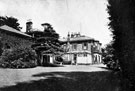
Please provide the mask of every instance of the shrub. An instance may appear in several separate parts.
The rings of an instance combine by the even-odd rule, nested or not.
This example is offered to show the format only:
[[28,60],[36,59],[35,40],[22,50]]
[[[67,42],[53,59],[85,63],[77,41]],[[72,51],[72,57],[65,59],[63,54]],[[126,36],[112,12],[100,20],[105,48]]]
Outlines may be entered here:
[[117,71],[120,71],[120,66],[118,62],[112,61],[108,61],[106,64],[106,66],[110,69]]
[[54,59],[59,62],[63,62],[63,58],[60,56],[58,56]]
[[120,70],[120,66],[118,60],[114,54],[114,48],[112,47],[113,43],[113,41],[111,42],[110,43],[106,45],[106,47],[102,49],[102,56],[103,62],[108,68],[114,70],[118,70],[116,71]]
[[2,55],[3,49],[2,51],[2,46],[1,37],[0,40],[0,56]]
[[21,49],[9,50],[11,49],[4,50],[4,53],[3,51],[2,55],[0,59],[0,65],[1,67],[12,68],[28,68],[35,67],[37,64],[37,56],[35,51],[31,49],[27,48],[22,49],[21,47]]

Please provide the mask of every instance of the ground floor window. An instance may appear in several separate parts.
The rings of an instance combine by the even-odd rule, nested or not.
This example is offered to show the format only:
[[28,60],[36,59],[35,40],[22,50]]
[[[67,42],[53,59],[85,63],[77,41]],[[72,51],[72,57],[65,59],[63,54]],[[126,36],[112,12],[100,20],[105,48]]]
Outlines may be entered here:
[[99,59],[99,63],[100,61],[100,55],[98,55]]
[[82,54],[78,54],[78,57],[82,57],[84,55]]
[[87,54],[84,54],[84,57],[87,57]]

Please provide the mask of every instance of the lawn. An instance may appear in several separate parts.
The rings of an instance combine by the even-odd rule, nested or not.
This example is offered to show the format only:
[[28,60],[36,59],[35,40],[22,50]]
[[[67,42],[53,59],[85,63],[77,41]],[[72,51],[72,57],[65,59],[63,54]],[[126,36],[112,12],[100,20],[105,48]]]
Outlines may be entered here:
[[119,91],[119,78],[117,74],[113,72],[109,71],[103,71],[89,72],[78,71],[74,72],[43,72],[31,75],[33,76],[31,77],[38,78],[36,77],[40,77],[43,79],[32,81],[24,82],[20,82],[13,86],[9,86],[1,88],[0,87],[0,91]]

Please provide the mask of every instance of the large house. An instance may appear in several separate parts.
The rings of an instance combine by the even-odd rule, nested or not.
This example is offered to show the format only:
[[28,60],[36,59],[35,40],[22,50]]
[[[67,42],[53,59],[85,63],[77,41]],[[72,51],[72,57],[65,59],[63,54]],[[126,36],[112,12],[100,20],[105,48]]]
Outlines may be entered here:
[[[64,61],[65,62],[73,64],[91,64],[100,63],[102,62],[101,49],[101,43],[93,38],[82,35],[79,33],[75,34],[68,34],[67,38],[59,39],[62,45],[61,45],[62,47],[65,51],[62,57],[63,57]],[[32,37],[33,35],[31,36],[27,34],[10,27],[6,25],[2,25],[4,26],[0,26],[0,41],[2,42],[4,50],[5,49],[13,49],[20,48],[31,47],[32,43],[33,45]],[[46,61],[48,58],[48,62],[53,63],[54,63],[55,59],[55,55],[50,54],[42,53],[41,61]],[[26,25],[26,32],[32,31],[36,31],[32,28],[32,22],[27,22]]]
[[68,34],[67,38],[60,39],[60,40],[63,44],[62,46],[65,50],[65,54],[63,56],[64,60],[68,61],[66,62],[71,62],[71,64],[91,64],[100,63],[102,62],[101,49],[101,43],[97,40],[96,40],[93,38],[82,35],[79,33],[75,33],[77,34]]
[[[63,49],[65,49],[64,55],[62,56],[64,60],[65,63],[78,64],[91,64],[100,63],[102,62],[101,49],[101,43],[97,40],[96,40],[93,38],[86,36],[79,34],[81,33],[78,33],[74,34],[68,34],[67,38],[63,38],[58,40],[60,41],[62,45],[61,45]],[[55,62],[55,55],[54,55],[48,53],[44,53],[43,51],[41,58],[42,61],[44,61],[44,60],[48,62],[53,63]],[[27,28],[26,26],[26,32],[34,31],[32,27],[32,22],[27,22],[26,24]]]

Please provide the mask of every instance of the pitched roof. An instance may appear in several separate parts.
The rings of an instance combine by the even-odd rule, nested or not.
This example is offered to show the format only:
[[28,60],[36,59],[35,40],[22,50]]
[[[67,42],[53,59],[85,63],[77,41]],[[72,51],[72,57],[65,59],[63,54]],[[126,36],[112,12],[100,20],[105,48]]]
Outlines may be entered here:
[[4,26],[0,26],[0,29],[10,32],[11,32],[25,36],[30,37],[32,37],[30,35],[26,34],[23,32],[17,30],[13,28],[6,25],[2,25]]
[[31,31],[42,31],[36,28],[32,28]]
[[[80,37],[76,37],[70,38],[70,42],[79,41],[94,40],[95,39],[87,36],[78,36]],[[68,39],[66,38],[64,38],[59,40],[62,42],[67,42]]]

